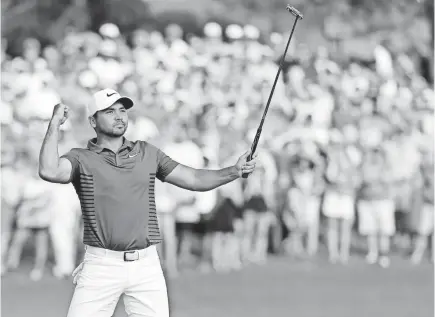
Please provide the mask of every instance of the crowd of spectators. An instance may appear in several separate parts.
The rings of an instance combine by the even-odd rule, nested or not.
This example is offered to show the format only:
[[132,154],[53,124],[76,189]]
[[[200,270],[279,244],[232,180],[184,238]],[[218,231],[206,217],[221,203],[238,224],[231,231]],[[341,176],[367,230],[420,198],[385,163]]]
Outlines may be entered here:
[[[433,88],[421,75],[412,58],[405,53],[393,54],[386,45],[379,44],[374,51],[372,61],[337,60],[328,48],[320,47],[313,53],[299,40],[292,45],[274,94],[259,145],[260,167],[248,180],[238,180],[212,192],[200,193],[188,192],[162,184],[156,185],[161,234],[165,236],[162,251],[166,272],[175,276],[182,267],[198,265],[205,271],[210,268],[219,271],[238,269],[249,263],[265,263],[273,230],[279,230],[278,245],[296,257],[312,257],[317,254],[319,242],[325,239],[330,261],[348,263],[356,233],[366,236],[367,262],[390,266],[390,240],[411,252],[413,264],[421,261],[433,229]],[[35,265],[30,277],[36,280],[41,278],[51,249],[55,260],[53,272],[58,277],[68,276],[73,270],[82,248],[80,241],[80,206],[71,185],[55,185],[43,182],[37,172],[39,150],[55,103],[62,102],[70,107],[70,118],[62,128],[59,151],[60,155],[73,147],[83,147],[94,134],[87,121],[86,105],[95,91],[101,88],[112,88],[133,99],[137,105],[131,110],[127,139],[150,141],[179,162],[198,168],[216,168],[235,163],[238,155],[250,147],[272,86],[286,39],[286,34],[272,33],[265,38],[254,26],[206,24],[202,36],[184,34],[180,25],[169,25],[163,33],[139,29],[125,37],[116,25],[107,22],[97,32],[68,30],[61,42],[43,47],[36,38],[24,40],[22,56],[8,56],[6,39],[2,42],[1,116],[2,156],[1,163],[2,185],[2,274],[17,267],[29,236],[36,247]],[[413,241],[405,246],[402,242],[410,237]]]

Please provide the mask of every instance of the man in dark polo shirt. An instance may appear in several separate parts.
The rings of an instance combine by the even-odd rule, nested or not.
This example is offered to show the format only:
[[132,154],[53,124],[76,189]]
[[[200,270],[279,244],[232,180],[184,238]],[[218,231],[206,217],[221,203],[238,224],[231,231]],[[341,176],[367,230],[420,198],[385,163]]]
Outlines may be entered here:
[[89,122],[96,132],[97,137],[89,141],[86,149],[73,149],[60,158],[58,154],[59,127],[68,119],[68,107],[62,104],[56,105],[40,152],[39,173],[42,179],[55,183],[72,183],[80,200],[84,225],[84,241],[86,252],[83,263],[72,274],[77,285],[69,308],[68,317],[83,317],[112,316],[120,296],[122,295],[128,316],[148,316],[165,317],[169,315],[166,285],[155,245],[161,241],[157,219],[154,188],[156,178],[160,180],[191,191],[208,191],[240,178],[243,173],[251,174],[255,170],[256,159],[246,162],[249,152],[244,153],[234,166],[216,170],[195,169],[178,163],[154,146],[144,141],[130,142],[123,137],[128,125],[127,109],[133,107],[133,101],[126,97],[121,97],[115,90],[105,89],[94,94],[92,102],[89,106]]

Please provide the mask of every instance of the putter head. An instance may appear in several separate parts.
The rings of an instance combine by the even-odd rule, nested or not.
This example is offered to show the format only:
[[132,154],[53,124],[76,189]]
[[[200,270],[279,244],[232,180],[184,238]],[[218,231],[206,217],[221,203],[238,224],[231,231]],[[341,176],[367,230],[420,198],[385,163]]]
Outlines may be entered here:
[[293,6],[287,5],[286,9],[296,17],[296,18],[303,19],[303,15],[295,8]]

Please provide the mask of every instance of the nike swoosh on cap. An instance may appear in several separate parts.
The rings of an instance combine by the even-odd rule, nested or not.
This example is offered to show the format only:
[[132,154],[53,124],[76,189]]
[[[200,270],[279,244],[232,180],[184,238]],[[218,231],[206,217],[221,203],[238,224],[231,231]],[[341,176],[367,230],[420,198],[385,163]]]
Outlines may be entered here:
[[98,111],[104,110],[114,104],[114,102],[119,102],[124,105],[125,109],[130,109],[133,105],[133,101],[129,98],[120,96],[120,94],[114,90],[110,89],[103,89],[93,94],[92,102],[88,103],[88,111],[90,116],[94,115]]

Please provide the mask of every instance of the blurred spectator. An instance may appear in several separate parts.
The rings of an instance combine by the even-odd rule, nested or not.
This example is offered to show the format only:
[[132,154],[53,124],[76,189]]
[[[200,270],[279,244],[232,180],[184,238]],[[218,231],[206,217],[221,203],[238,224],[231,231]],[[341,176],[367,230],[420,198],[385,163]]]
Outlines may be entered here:
[[[219,272],[224,271],[242,268],[243,252],[243,244],[246,232],[243,217],[244,210],[243,207],[244,202],[243,189],[243,181],[236,180],[218,188],[216,196],[216,203],[208,222],[211,239],[211,257],[213,269]],[[230,157],[225,159],[222,165],[226,166],[233,163],[238,158],[234,157]]]
[[29,237],[33,236],[35,251],[35,258],[34,267],[30,275],[31,279],[36,281],[41,279],[43,275],[48,255],[49,239],[49,235],[48,230],[53,212],[56,212],[50,206],[50,185],[38,177],[37,170],[32,168],[28,161],[21,159],[17,167],[23,174],[23,185],[21,201],[22,201],[17,210],[17,228],[12,238],[7,264],[8,269],[17,269],[19,265],[22,253],[25,243]]
[[78,233],[80,232],[79,227],[80,213],[81,215],[80,203],[74,190],[71,186],[63,185],[54,185],[50,187],[51,197],[50,208],[54,211],[50,220],[50,235],[53,247],[55,260],[55,265],[53,269],[53,275],[59,278],[69,277],[76,266],[78,246],[83,244],[81,242],[82,237]]
[[[196,203],[197,196],[203,194],[188,191],[166,184],[161,184],[166,187],[165,191],[174,202],[172,213],[176,224],[172,229],[176,228],[178,239],[178,248],[171,246],[167,247],[173,252],[179,248],[178,255],[173,254],[170,256],[178,258],[178,265],[192,264],[193,260],[192,250],[194,239],[193,233],[194,225],[199,222],[201,213],[198,209]],[[182,164],[197,168],[203,168],[203,154],[200,148],[190,139],[186,128],[181,125],[175,128],[174,142],[164,146],[163,151],[168,155]],[[175,231],[168,235],[175,235]],[[163,229],[170,230],[170,227]]]
[[[205,192],[198,192],[196,196],[195,208],[200,214],[200,220],[195,224],[194,231],[199,241],[199,248],[197,248],[200,253],[200,263],[199,267],[203,273],[209,272],[212,265],[212,257],[213,253],[212,248],[212,237],[209,225],[209,221],[212,213],[217,203],[218,197],[217,191],[209,191]],[[211,169],[217,169],[218,167],[214,161],[204,157],[204,168]]]
[[[434,225],[434,164],[432,154],[430,154],[425,156],[424,161],[421,166],[421,171],[423,178],[423,205],[420,211],[415,228],[416,236],[411,257],[411,261],[415,264],[419,264],[421,262],[425,252],[431,235],[433,235]],[[431,247],[431,255],[432,261],[434,256],[434,245],[432,240]]]
[[[2,146],[1,184],[1,241],[1,261],[2,275],[6,272],[7,268],[6,264],[6,260],[8,253],[14,226],[15,218],[15,212],[20,204],[22,188],[21,174],[18,169],[15,168],[16,162],[13,161],[17,155],[14,155],[13,149],[7,146]],[[5,151],[9,155],[4,155]],[[7,156],[12,154],[12,156]]]
[[364,154],[361,170],[362,176],[362,186],[358,203],[359,221],[359,233],[367,237],[368,251],[366,259],[368,263],[372,264],[378,262],[383,267],[388,267],[390,264],[389,254],[390,250],[390,238],[395,234],[395,227],[394,216],[395,208],[394,201],[391,194],[391,173],[387,163],[384,151],[378,148],[367,150]]
[[[321,194],[323,192],[322,183],[318,176],[323,174],[323,166],[322,161],[317,152],[314,144],[307,144],[307,147],[295,155],[291,165],[291,178],[293,181],[289,190],[287,199],[289,212],[284,213],[284,221],[288,229],[292,232],[293,251],[295,255],[299,256],[305,253],[311,256],[316,254],[318,247],[320,218]],[[306,235],[306,247],[303,246],[303,240]]]
[[273,166],[274,162],[264,158],[265,154],[260,152],[259,157],[259,164],[262,166],[258,166],[256,172],[252,174],[247,181],[244,191],[245,201],[243,218],[244,217],[245,240],[243,244],[243,258],[248,261],[256,263],[265,263],[267,258],[268,240],[268,234],[274,215],[273,208],[275,207],[274,200],[273,182],[275,177],[271,178],[269,169]]
[[328,151],[328,160],[325,174],[327,182],[323,205],[323,212],[328,220],[328,237],[327,241],[329,256],[329,260],[333,263],[339,260],[343,263],[347,263],[349,257],[349,253],[351,241],[351,232],[355,216],[355,207],[356,192],[359,185],[359,179],[358,166],[360,162],[359,152],[350,141],[352,137],[352,130],[348,130],[344,129],[343,132],[335,131],[331,136],[331,145]]

